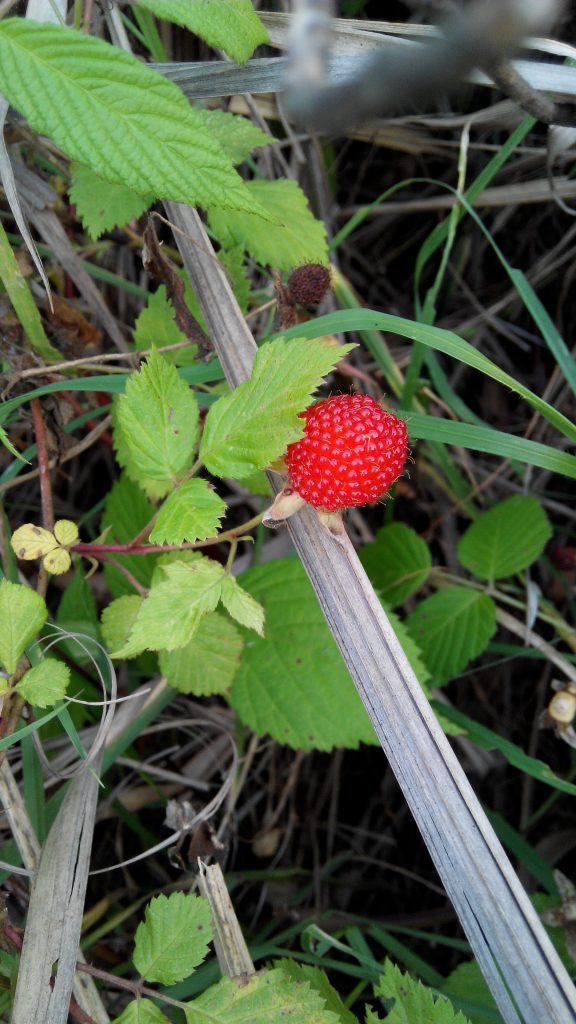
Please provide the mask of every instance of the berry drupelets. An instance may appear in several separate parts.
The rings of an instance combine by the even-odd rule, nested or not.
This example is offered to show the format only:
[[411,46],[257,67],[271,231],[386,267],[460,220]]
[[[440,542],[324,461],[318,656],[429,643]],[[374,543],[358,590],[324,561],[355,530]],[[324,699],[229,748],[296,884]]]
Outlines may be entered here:
[[301,414],[306,421],[304,437],[289,446],[285,459],[289,475],[288,483],[263,518],[267,526],[288,517],[305,503],[312,505],[322,517],[331,519],[333,533],[334,514],[345,508],[359,506],[376,501],[384,495],[403,470],[408,454],[406,424],[385,410],[370,396],[355,394],[331,397],[314,405]]

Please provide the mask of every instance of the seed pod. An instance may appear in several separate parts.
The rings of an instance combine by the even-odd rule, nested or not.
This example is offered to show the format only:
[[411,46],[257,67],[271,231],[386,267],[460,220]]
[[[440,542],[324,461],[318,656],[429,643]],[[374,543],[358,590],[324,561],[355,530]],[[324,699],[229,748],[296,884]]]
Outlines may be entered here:
[[320,264],[305,264],[295,269],[289,277],[286,291],[290,301],[295,304],[314,307],[318,306],[332,285],[330,273],[326,267]]

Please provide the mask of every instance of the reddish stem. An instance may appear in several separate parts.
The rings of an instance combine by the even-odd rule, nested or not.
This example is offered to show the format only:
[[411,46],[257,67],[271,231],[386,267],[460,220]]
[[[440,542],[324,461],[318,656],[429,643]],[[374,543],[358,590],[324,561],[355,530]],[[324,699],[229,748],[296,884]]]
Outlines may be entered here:
[[30,401],[37,447],[37,451],[41,497],[43,524],[46,530],[53,530],[54,520],[49,459],[46,442],[46,432],[39,398],[35,398]]

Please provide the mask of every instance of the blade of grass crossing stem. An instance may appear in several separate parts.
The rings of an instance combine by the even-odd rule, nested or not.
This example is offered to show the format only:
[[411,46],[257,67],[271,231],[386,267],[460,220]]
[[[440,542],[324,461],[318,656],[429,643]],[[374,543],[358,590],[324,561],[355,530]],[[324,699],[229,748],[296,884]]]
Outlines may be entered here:
[[[379,331],[372,329],[365,329],[358,332],[364,343],[376,362],[393,394],[399,397],[403,387],[403,376],[392,356],[384,338]],[[363,308],[354,293],[348,282],[336,268],[332,266],[332,272],[335,293],[340,303],[345,309],[356,310]]]
[[23,789],[25,802],[28,814],[38,840],[42,844],[46,835],[46,811],[42,771],[33,741],[32,736],[27,736],[22,740],[20,748],[22,756],[23,774]]
[[[313,511],[305,507],[287,526],[345,662],[432,857],[448,895],[452,901],[483,972],[507,1024],[565,1024],[576,1019],[576,993],[567,974],[527,896],[514,873],[450,745],[442,731],[346,535],[339,542],[322,530]],[[180,204],[166,203],[168,216],[178,229],[175,238],[230,385],[236,386],[249,376],[256,347],[227,280],[214,259],[208,237],[195,210]]]

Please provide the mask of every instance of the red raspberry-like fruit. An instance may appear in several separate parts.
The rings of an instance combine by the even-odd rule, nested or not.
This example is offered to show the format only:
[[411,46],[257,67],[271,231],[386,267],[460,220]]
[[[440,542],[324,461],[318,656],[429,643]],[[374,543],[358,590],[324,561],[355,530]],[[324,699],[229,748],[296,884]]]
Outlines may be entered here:
[[407,456],[407,433],[405,423],[386,411],[370,396],[356,394],[331,397],[311,407],[301,414],[306,420],[305,435],[287,448],[286,460],[292,486],[302,498],[314,507],[331,511],[346,507],[359,506],[375,501],[385,493],[402,472]]

